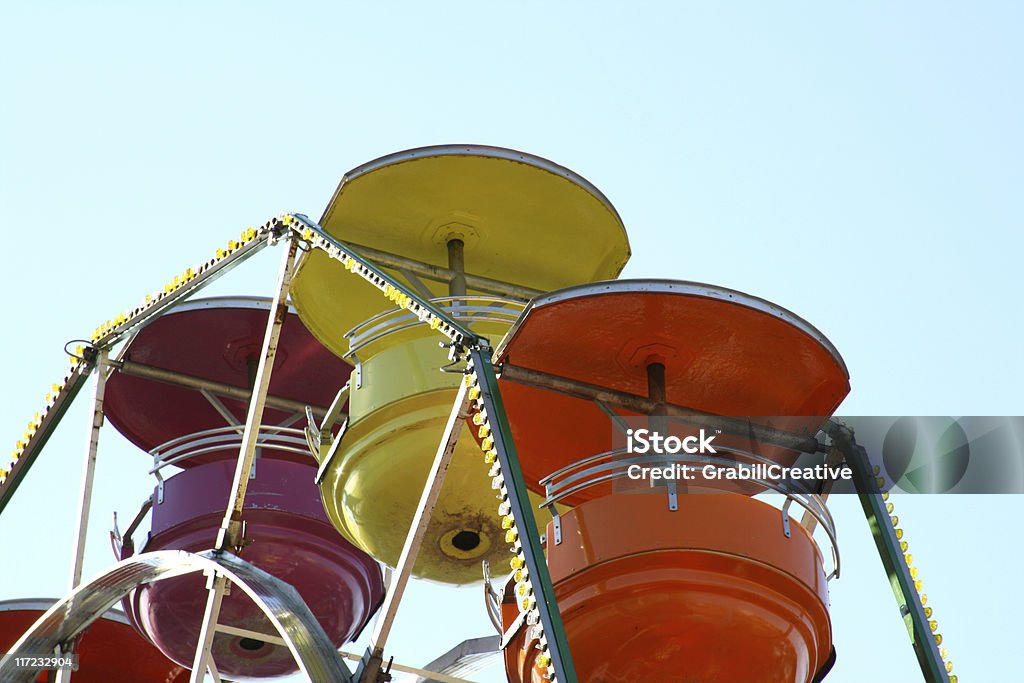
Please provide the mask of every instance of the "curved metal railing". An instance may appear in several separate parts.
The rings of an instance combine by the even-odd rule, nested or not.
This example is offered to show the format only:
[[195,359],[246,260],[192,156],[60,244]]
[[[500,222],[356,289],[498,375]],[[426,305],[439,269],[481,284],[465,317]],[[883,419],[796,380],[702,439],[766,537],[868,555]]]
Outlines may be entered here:
[[[709,465],[719,468],[737,468],[759,463],[769,466],[780,466],[778,463],[758,454],[734,448],[718,447],[717,452],[738,457],[742,460],[707,454],[631,454],[623,447],[597,454],[566,466],[541,479],[539,483],[545,487],[546,499],[540,504],[550,512],[558,525],[559,515],[555,505],[576,493],[599,484],[629,477],[628,472],[632,466],[655,468],[678,465],[702,467]],[[786,499],[781,508],[783,530],[786,536],[790,534],[790,520],[789,509],[794,502],[808,512],[825,532],[830,542],[833,568],[827,579],[838,578],[840,571],[840,556],[834,519],[821,496],[810,492],[799,479],[782,481],[752,476],[746,476],[736,480],[758,485],[783,495]],[[666,480],[670,509],[676,509],[676,486],[674,480]]]
[[[451,297],[432,298],[431,302],[439,306],[451,317],[458,322],[470,325],[483,322],[505,324],[511,326],[520,316],[526,305],[524,302],[501,297],[485,296],[473,296]],[[364,321],[345,334],[345,338],[349,340],[349,354],[356,354],[364,347],[384,337],[421,324],[420,318],[410,312],[400,309],[392,309],[376,315]]]
[[[200,431],[172,439],[154,448],[150,452],[154,459],[154,467],[148,473],[157,474],[165,467],[212,452],[233,449],[237,451],[241,448],[244,425],[229,425],[222,427]],[[257,448],[309,456],[309,449],[304,430],[299,428],[261,425],[257,439]]]

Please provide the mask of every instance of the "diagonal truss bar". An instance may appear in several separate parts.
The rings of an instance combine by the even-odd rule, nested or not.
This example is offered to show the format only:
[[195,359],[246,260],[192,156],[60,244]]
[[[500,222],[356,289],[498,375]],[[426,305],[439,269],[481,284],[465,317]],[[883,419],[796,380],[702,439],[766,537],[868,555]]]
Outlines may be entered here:
[[466,417],[469,401],[465,384],[460,382],[458,391],[408,533],[384,601],[378,613],[377,620],[363,664],[361,681],[376,681],[382,656],[402,598],[439,497]]
[[554,593],[554,589],[540,540],[536,535],[536,519],[528,495],[528,491],[499,390],[488,348],[472,347],[469,351],[470,366],[476,374],[482,403],[491,426],[491,433],[508,497],[510,512],[519,530],[518,537],[535,596],[541,624],[546,637],[552,665],[558,680],[564,683],[577,683],[578,679],[571,657],[563,623]]
[[903,557],[903,553],[879,486],[875,479],[866,450],[855,442],[853,433],[849,428],[830,420],[824,428],[836,447],[843,453],[846,463],[850,469],[860,502],[909,635],[923,676],[926,683],[947,683],[950,679],[934,636],[929,625],[924,606]]
[[342,263],[348,270],[362,277],[383,292],[399,307],[409,310],[457,344],[467,346],[477,342],[478,336],[457,322],[444,311],[392,276],[350,246],[333,237],[314,221],[302,214],[291,214],[295,220],[289,222],[296,234],[316,248],[323,250],[330,257]]
[[217,537],[216,547],[220,550],[230,550],[240,546],[242,533],[242,514],[250,473],[254,459],[281,330],[288,313],[287,299],[292,279],[303,254],[297,257],[297,241],[290,238],[282,256],[277,290],[269,311],[266,331],[244,429],[228,506]]
[[217,629],[217,621],[226,591],[227,583],[227,578],[214,572],[209,572],[207,577],[208,581],[208,596],[196,649],[191,669],[190,683],[203,683],[207,673],[211,666],[215,666],[212,654],[212,648]]
[[69,589],[74,590],[81,581],[91,505],[98,451],[99,437],[104,420],[104,403],[106,382],[110,369],[108,365],[108,351],[104,348],[97,355],[92,412],[90,416],[87,446],[83,467],[77,516],[78,524],[75,531]]
[[253,239],[240,244],[228,253],[205,262],[197,268],[186,270],[186,274],[192,271],[193,275],[181,275],[176,286],[173,281],[166,286],[164,292],[154,297],[147,303],[122,316],[124,320],[118,323],[116,318],[114,325],[94,339],[93,343],[98,347],[110,347],[121,341],[136,328],[147,324],[173,306],[187,298],[260,251],[269,244],[278,219],[273,219],[262,226]]
[[[28,435],[16,445],[13,464],[6,476],[0,471],[0,514],[4,510],[68,408],[83,386],[85,377],[92,371],[97,350],[110,348],[184,299],[198,291],[267,246],[271,238],[282,230],[282,220],[275,217],[258,228],[245,231],[239,241],[229,241],[227,250],[219,250],[214,258],[194,268],[190,268],[167,284],[161,292],[148,296],[142,305],[119,315],[98,328],[92,335],[92,345],[79,353],[83,358],[75,361],[72,370],[54,390],[42,414],[31,423]],[[5,466],[0,461],[0,470]]]
[[94,367],[93,363],[78,363],[72,369],[34,428],[30,430],[27,440],[19,441],[15,451],[14,462],[6,476],[0,484],[0,514],[4,510],[66,412],[85,384],[88,376]]

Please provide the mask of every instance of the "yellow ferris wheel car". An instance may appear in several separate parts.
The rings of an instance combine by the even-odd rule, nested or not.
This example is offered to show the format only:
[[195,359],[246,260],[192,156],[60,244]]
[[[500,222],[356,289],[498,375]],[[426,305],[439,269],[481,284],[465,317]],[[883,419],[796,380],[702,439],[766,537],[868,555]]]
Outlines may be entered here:
[[[497,344],[532,297],[545,291],[617,277],[631,254],[619,214],[601,192],[577,174],[542,158],[507,149],[468,145],[426,147],[393,154],[362,165],[345,175],[319,223],[324,229],[445,309],[454,319]],[[328,348],[356,368],[350,381],[348,428],[329,463],[322,463],[321,495],[330,519],[345,537],[377,559],[393,566],[397,561],[461,378],[438,343],[440,337],[407,312],[391,309],[379,293],[321,252],[312,252],[302,264],[292,285],[292,301],[304,324]],[[482,579],[481,562],[502,563],[510,554],[495,511],[495,497],[480,450],[467,429],[460,438],[413,574],[456,585]]]

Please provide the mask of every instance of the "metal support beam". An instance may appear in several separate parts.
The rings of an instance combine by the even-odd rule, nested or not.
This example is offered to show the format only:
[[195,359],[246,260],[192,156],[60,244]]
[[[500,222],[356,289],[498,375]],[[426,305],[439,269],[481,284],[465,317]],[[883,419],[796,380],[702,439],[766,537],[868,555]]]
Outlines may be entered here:
[[578,679],[571,657],[564,627],[540,539],[536,535],[536,520],[502,400],[490,356],[490,349],[477,347],[470,349],[470,364],[478,379],[483,406],[491,426],[494,444],[508,496],[511,513],[517,527],[528,574],[535,596],[540,619],[557,679],[561,683],[577,683]]
[[465,297],[467,293],[467,285],[465,269],[464,248],[464,242],[460,239],[453,239],[447,242],[447,246],[449,269],[452,273],[452,277],[449,281],[449,295],[453,297]]
[[[404,270],[432,281],[444,283],[450,283],[455,273],[450,269],[411,259],[362,245],[349,243],[351,247],[367,258],[382,266],[398,270]],[[520,300],[527,301],[545,293],[544,291],[466,273],[465,277],[467,286],[475,290]]]
[[228,506],[218,534],[216,549],[236,551],[240,546],[242,539],[242,514],[247,487],[256,449],[281,329],[288,313],[287,298],[293,276],[302,255],[297,258],[297,241],[293,238],[289,238],[281,260],[278,287],[269,312],[267,327],[256,375],[232,486]]
[[196,651],[191,670],[190,683],[203,683],[208,670],[213,663],[212,656],[212,648],[217,629],[217,622],[227,585],[227,578],[213,570],[208,576],[208,597],[200,632]]
[[399,268],[398,271],[406,280],[413,289],[422,297],[429,300],[435,297],[435,295],[416,275],[405,268]]
[[[642,414],[653,415],[662,409],[660,403],[645,397],[505,363],[498,368],[501,379],[569,395],[580,399],[597,401]],[[813,435],[801,435],[760,425],[743,419],[717,415],[666,402],[663,406],[665,415],[684,418],[686,423],[699,427],[714,428],[747,437],[752,436],[759,441],[811,453],[828,450],[826,446],[815,439]]]
[[69,584],[69,590],[74,590],[81,581],[85,548],[87,537],[98,448],[98,442],[100,431],[104,422],[104,402],[106,381],[108,374],[108,352],[104,349],[97,354],[92,410],[90,418],[87,442],[82,474],[78,510],[78,524],[75,531],[71,574]]
[[[388,666],[390,670],[422,676],[431,676],[430,681],[438,681],[442,683],[474,683],[465,679],[434,672],[427,669],[420,668],[389,662]],[[354,661],[363,661],[363,657],[357,654],[344,651],[338,651],[341,656]]]
[[49,408],[41,415],[38,425],[23,444],[24,449],[14,462],[5,480],[0,486],[0,514],[4,510],[62,418],[82,388],[92,368],[92,364],[80,363],[68,375],[63,386],[58,392]]
[[[132,361],[111,362],[121,373],[164,383],[179,386],[229,398],[248,402],[253,395],[250,390],[228,384],[151,366]],[[268,395],[265,400],[266,407],[291,413],[304,412],[306,404],[301,401],[276,396]],[[322,419],[329,410],[321,406],[311,406],[314,414],[318,419]]]
[[339,390],[326,412],[321,418],[322,420],[318,430],[322,433],[330,433],[339,419],[345,417],[342,409],[350,394],[350,382],[347,381]]
[[[229,253],[200,265],[190,279],[172,289],[147,297],[146,303],[121,317],[118,323],[111,323],[86,352],[87,357],[94,349],[109,349],[153,320],[180,301],[195,293],[266,246],[273,234],[281,229],[277,219],[273,219],[256,230],[252,239],[246,240]],[[65,379],[64,384],[39,420],[39,424],[27,440],[5,480],[0,485],[0,513],[3,510],[82,386],[85,377],[91,369],[91,360],[87,358],[85,362],[79,363]]]
[[465,383],[460,382],[458,391],[408,533],[384,601],[379,611],[369,647],[363,660],[364,664],[357,674],[357,680],[363,683],[376,681],[380,662],[413,567],[439,496],[459,438],[467,413],[469,402]]
[[[69,583],[69,592],[75,590],[81,582],[91,506],[97,458],[99,436],[104,420],[104,411],[103,407],[108,369],[108,351],[104,349],[97,353],[93,397],[93,407],[90,417],[89,429],[81,479],[77,519],[72,550],[72,559]],[[56,683],[69,683],[72,673],[70,669],[60,669],[56,676]]]
[[422,297],[354,248],[334,238],[315,222],[301,214],[294,214],[296,222],[293,227],[293,235],[300,237],[314,248],[323,250],[333,259],[343,263],[346,268],[367,281],[396,303],[403,298],[407,300],[398,307],[408,309],[425,321],[429,320],[432,327],[462,347],[478,341],[478,336],[428,299]]
[[857,444],[851,429],[830,420],[824,430],[831,437],[836,448],[842,452],[849,468],[866,518],[884,568],[912,643],[925,683],[947,683],[949,678],[937,644],[928,622],[920,596],[915,586],[892,523],[865,449]]
[[216,630],[227,635],[243,638],[248,638],[261,641],[265,643],[277,646],[287,647],[286,641],[275,634],[269,634],[231,626],[223,624],[216,624]]
[[[825,461],[825,465],[831,468],[837,468],[842,464],[844,459],[841,452],[833,446],[826,455]],[[805,510],[801,520],[801,525],[813,536],[818,523],[816,518],[809,510]],[[827,479],[821,483],[818,493],[823,503],[826,503],[834,486],[835,479]]]

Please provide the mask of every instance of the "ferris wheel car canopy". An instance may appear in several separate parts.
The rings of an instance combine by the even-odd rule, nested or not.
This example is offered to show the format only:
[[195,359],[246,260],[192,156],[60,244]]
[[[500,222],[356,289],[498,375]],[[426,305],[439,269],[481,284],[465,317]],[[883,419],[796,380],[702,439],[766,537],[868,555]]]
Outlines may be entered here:
[[[849,377],[841,356],[823,334],[795,314],[757,297],[716,286],[674,280],[623,280],[578,286],[540,296],[533,300],[497,349],[497,362],[644,397],[648,396],[647,364],[658,363],[665,365],[665,400],[698,412],[726,416],[772,416],[776,427],[817,430],[815,416],[829,417],[849,391]],[[612,449],[613,425],[595,402],[499,378],[503,399],[528,486],[538,489],[541,478],[580,459]],[[607,485],[564,500],[571,505],[607,492]],[[772,457],[792,461],[797,454],[776,449]],[[626,417],[638,415],[624,410],[616,411]]]
[[[260,356],[270,308],[270,299],[251,297],[220,297],[194,300],[181,304],[143,328],[130,342],[123,360],[248,390]],[[118,371],[108,378],[104,407],[109,420],[123,435],[140,448],[148,452],[176,438],[226,426],[226,420],[200,391]],[[328,407],[352,369],[321,346],[303,326],[297,315],[289,313],[282,328],[268,394],[315,406]],[[224,458],[236,459],[239,447],[226,444],[220,449],[212,448],[202,455],[176,463],[185,468]],[[225,397],[216,397],[240,424],[244,424],[249,402]],[[264,423],[280,424],[293,414],[267,406],[264,412]],[[278,453],[274,456],[309,463],[309,455]],[[305,416],[294,426],[305,426]]]
[[[542,291],[616,277],[630,256],[626,232],[618,213],[601,192],[578,174],[540,157],[513,150],[479,145],[444,145],[408,150],[381,157],[345,174],[319,223],[330,235],[357,248],[361,245],[445,268],[448,262],[447,241],[463,240],[467,273]],[[297,273],[291,290],[294,303],[305,324],[322,343],[341,357],[348,351],[342,337],[350,329],[387,307],[380,296],[319,251],[310,254]],[[449,293],[445,284],[423,281],[438,297]],[[469,294],[482,293],[470,287]]]

